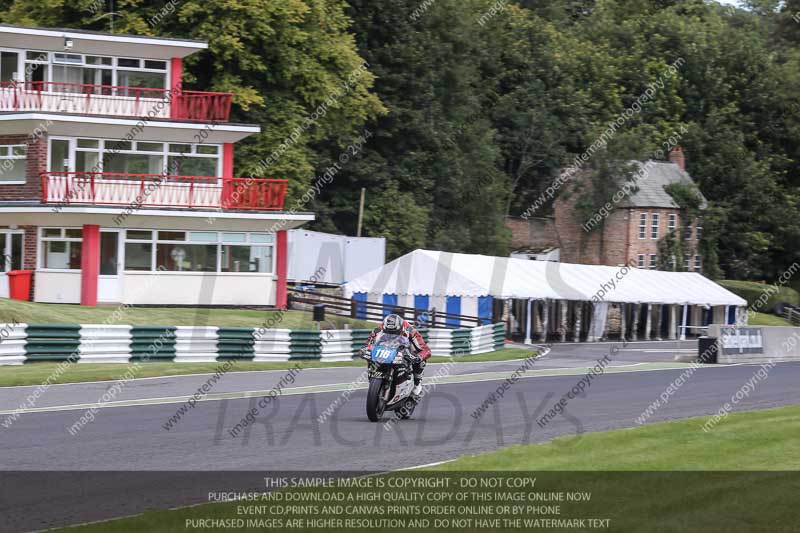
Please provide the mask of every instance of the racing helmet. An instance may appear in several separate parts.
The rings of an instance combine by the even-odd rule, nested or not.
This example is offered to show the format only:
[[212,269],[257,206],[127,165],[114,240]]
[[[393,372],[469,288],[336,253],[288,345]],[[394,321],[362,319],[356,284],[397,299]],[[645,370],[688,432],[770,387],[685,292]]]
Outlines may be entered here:
[[391,334],[402,334],[404,330],[403,325],[403,318],[396,314],[388,314],[383,320],[382,324],[382,328],[383,332]]

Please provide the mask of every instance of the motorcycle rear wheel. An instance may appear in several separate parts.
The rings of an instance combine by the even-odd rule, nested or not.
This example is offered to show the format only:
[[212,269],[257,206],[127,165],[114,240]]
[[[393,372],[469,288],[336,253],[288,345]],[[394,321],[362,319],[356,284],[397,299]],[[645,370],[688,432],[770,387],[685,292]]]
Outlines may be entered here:
[[384,383],[385,383],[383,378],[370,378],[368,391],[367,392],[367,398],[366,407],[367,415],[370,421],[375,422],[380,421],[384,414],[386,403],[383,395]]

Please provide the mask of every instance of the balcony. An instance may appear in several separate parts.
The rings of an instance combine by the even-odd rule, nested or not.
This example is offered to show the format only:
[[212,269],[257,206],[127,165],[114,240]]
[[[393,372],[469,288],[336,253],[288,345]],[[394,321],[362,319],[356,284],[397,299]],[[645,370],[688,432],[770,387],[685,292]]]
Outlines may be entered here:
[[229,120],[232,95],[228,93],[181,91],[173,96],[173,91],[162,89],[55,82],[12,82],[0,82],[0,111],[33,111],[133,117],[149,116],[155,118],[211,122],[224,122]]
[[41,174],[42,186],[42,204],[72,205],[125,206],[134,208],[143,207],[154,207],[278,211],[283,209],[287,180],[255,178],[221,178],[201,176],[182,176],[151,174],[94,173],[89,172],[50,172]]

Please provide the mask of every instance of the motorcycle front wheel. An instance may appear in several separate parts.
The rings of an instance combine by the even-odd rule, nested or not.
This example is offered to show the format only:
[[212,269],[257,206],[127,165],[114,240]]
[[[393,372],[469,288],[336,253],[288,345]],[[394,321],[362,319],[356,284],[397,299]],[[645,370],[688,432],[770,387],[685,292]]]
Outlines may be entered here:
[[370,421],[375,422],[380,421],[384,413],[386,404],[383,395],[385,382],[383,378],[370,378],[366,406],[367,415]]

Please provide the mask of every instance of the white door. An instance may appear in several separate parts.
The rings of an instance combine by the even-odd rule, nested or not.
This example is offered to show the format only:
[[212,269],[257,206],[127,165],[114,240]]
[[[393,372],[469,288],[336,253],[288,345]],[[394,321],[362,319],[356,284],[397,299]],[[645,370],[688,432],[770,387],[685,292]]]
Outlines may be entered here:
[[98,302],[117,303],[122,302],[122,293],[124,254],[124,249],[121,230],[109,230],[101,229],[100,236],[100,266],[98,284]]
[[11,270],[20,270],[23,266],[23,232],[14,230],[2,230],[0,233],[0,252],[2,252],[2,263],[0,266],[0,298],[9,298],[9,288],[7,272]]

